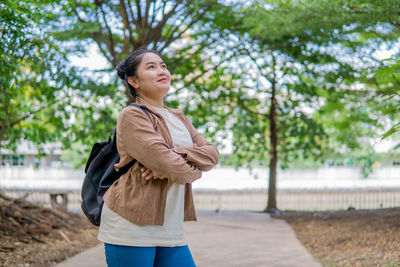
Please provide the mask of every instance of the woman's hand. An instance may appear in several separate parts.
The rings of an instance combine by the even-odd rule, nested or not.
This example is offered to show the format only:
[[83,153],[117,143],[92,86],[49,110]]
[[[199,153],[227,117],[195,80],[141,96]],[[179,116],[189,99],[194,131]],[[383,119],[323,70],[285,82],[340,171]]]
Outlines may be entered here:
[[157,179],[157,177],[153,176],[152,172],[151,170],[146,168],[147,167],[142,167],[141,169],[142,173],[142,177],[146,179],[147,180],[149,180],[153,178],[153,179]]

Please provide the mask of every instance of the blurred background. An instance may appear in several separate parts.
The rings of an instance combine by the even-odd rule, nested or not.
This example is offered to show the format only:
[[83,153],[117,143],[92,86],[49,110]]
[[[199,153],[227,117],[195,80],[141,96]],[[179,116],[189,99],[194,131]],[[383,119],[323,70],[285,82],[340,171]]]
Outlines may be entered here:
[[60,207],[76,213],[80,211],[80,191],[84,175],[84,166],[94,143],[108,138],[115,125],[119,111],[132,100],[127,89],[117,76],[115,67],[135,49],[144,47],[161,52],[172,75],[172,86],[165,100],[167,106],[182,109],[200,132],[220,150],[220,164],[193,184],[196,207],[202,209],[253,210],[257,211],[300,210],[304,211],[400,207],[400,146],[399,130],[400,41],[399,1],[348,0],[258,1],[211,0],[197,1],[104,1],[100,0],[20,1],[7,0],[0,3],[1,20],[0,71],[0,192],[8,196],[19,197],[47,206]]

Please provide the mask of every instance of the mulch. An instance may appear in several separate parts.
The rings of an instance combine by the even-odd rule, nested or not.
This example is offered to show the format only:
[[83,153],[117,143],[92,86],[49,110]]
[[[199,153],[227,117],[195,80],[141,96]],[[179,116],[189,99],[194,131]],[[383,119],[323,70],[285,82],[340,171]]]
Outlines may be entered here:
[[316,259],[324,266],[400,266],[400,208],[388,208],[384,209],[313,212],[284,211],[279,214],[272,217],[283,219],[289,223],[296,233],[297,237]]
[[97,239],[98,228],[90,224],[88,220],[81,215],[57,209],[44,207],[27,201],[23,198],[10,198],[0,193],[0,266],[53,266],[57,263],[61,262],[77,253],[101,243]]
[[[400,208],[390,208],[386,209],[315,212],[283,211],[278,215],[272,216],[287,221],[295,232],[298,238],[314,257],[324,266],[400,266]],[[90,224],[88,220],[82,215],[57,209],[47,208],[27,201],[23,198],[15,199],[0,194],[0,266],[52,266],[86,249],[101,244],[97,239],[98,228]]]

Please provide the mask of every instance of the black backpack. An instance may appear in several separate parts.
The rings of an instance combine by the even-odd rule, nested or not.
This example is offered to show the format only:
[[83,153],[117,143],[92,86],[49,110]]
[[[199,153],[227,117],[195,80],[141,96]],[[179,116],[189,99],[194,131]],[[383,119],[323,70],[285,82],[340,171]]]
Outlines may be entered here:
[[[85,176],[82,187],[81,194],[82,200],[81,209],[93,225],[99,226],[100,224],[101,211],[104,203],[103,197],[108,188],[121,176],[129,170],[129,168],[135,163],[135,159],[121,168],[116,172],[114,168],[114,164],[118,163],[120,159],[117,149],[116,140],[116,129],[114,129],[109,136],[108,141],[102,141],[95,143],[90,153],[85,169]],[[131,104],[127,106],[136,106],[144,111],[150,119],[149,115],[144,108],[136,104]]]

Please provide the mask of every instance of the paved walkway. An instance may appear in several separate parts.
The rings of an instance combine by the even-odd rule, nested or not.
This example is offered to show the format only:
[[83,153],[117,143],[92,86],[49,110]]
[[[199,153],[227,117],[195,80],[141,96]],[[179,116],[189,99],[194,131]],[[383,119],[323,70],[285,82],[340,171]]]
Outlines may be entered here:
[[[286,222],[282,220],[270,218],[269,214],[261,213],[255,213],[239,211],[221,211],[217,213],[213,211],[197,211],[198,222],[185,222],[185,233],[194,259],[198,267],[217,267],[221,266],[228,267],[238,266],[296,267],[306,267],[321,266],[312,257],[309,252],[305,249],[296,237],[294,232]],[[105,267],[104,245],[102,244],[76,255],[64,262],[55,266],[57,267]]]

